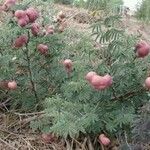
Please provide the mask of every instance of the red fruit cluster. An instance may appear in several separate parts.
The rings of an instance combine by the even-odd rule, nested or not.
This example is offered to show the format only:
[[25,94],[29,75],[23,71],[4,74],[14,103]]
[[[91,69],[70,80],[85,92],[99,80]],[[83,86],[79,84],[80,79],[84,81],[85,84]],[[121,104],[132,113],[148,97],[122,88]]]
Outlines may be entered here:
[[37,49],[41,54],[46,55],[48,54],[48,46],[44,44],[39,44],[37,47]]
[[135,47],[135,50],[137,57],[142,58],[146,57],[148,55],[150,51],[150,45],[144,41],[139,42]]
[[15,40],[14,44],[14,48],[20,48],[27,44],[28,40],[28,37],[26,35],[22,35],[20,36]]
[[26,26],[29,22],[29,19],[25,11],[23,10],[17,10],[14,15],[15,15],[15,16],[18,20],[18,24],[22,27]]
[[111,86],[113,82],[113,80],[111,76],[107,74],[108,75],[102,76],[97,75],[97,73],[92,71],[88,73],[85,78],[86,78],[86,79],[94,89],[99,90],[103,90]]
[[110,139],[103,134],[102,133],[99,137],[99,142],[103,144],[104,146],[108,146],[110,143],[111,142]]
[[63,66],[64,64],[65,69],[68,74],[71,73],[73,65],[73,64],[72,60],[68,59],[67,59],[63,61]]
[[46,30],[46,35],[53,34],[54,34],[54,27],[52,26],[48,26]]
[[28,8],[26,11],[26,13],[29,18],[30,23],[36,22],[35,21],[38,17],[39,15],[36,9],[32,8]]
[[18,20],[18,24],[22,27],[24,27],[30,23],[36,22],[35,21],[38,17],[38,12],[33,8],[29,8],[26,10],[17,10],[14,15]]
[[40,25],[37,23],[33,23],[31,26],[31,31],[33,35],[33,36],[37,36],[39,34],[40,30]]

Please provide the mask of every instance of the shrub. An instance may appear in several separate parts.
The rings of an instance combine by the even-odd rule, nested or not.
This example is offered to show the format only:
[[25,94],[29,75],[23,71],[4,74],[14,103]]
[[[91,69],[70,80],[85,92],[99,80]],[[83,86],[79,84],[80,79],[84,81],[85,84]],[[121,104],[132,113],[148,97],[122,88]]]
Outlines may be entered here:
[[[65,80],[60,87],[60,92],[56,94],[56,95],[46,99],[44,114],[42,119],[32,122],[31,126],[34,130],[39,129],[46,133],[53,132],[66,138],[68,135],[72,137],[77,136],[81,133],[92,133],[96,134],[101,133],[108,133],[113,135],[120,134],[125,130],[128,132],[131,128],[131,124],[136,114],[138,109],[143,103],[147,101],[148,97],[146,90],[143,86],[143,84],[148,75],[149,63],[149,55],[142,58],[137,57],[136,53],[139,47],[135,47],[135,45],[139,40],[137,36],[129,35],[119,26],[120,22],[120,17],[116,16],[111,16],[97,22],[93,26],[93,35],[96,39],[96,41],[100,43],[98,48],[93,46],[93,44],[88,36],[80,35],[81,37],[77,40],[73,40],[80,36],[76,34],[67,35],[68,46],[69,51],[64,51],[63,54],[65,58],[72,60],[73,64],[73,69],[70,76],[68,76],[63,65],[62,67],[66,73]],[[97,90],[91,86],[85,78],[88,72],[93,71],[101,77],[109,74],[113,78],[113,82],[111,86],[107,88]],[[75,43],[71,43],[68,39],[71,38]]]
[[[51,11],[51,15],[55,12],[52,8],[52,4],[49,2],[50,6],[47,6],[48,1],[44,2],[45,1],[30,2],[32,1],[24,1],[20,3],[16,3],[16,5],[11,7],[5,12],[2,13],[6,13],[3,23],[0,26],[0,33],[1,31],[0,40],[1,47],[0,50],[0,80],[1,100],[3,100],[7,97],[11,97],[11,108],[20,108],[21,111],[28,110],[33,110],[41,107],[41,105],[46,97],[50,96],[53,94],[55,94],[63,80],[60,76],[63,70],[59,62],[62,50],[65,45],[62,39],[63,35],[57,32],[57,24],[53,24],[52,16],[49,15]],[[25,12],[23,18],[26,17],[29,19],[24,26],[20,26],[18,21],[21,17],[14,17],[14,13],[18,11],[19,10]],[[45,33],[48,25],[54,25],[56,30],[54,34]],[[17,84],[17,89],[12,91],[8,88],[9,86],[8,81],[15,81]],[[42,8],[38,6],[42,4]],[[33,21],[37,23],[32,24]],[[39,46],[41,43],[42,47]],[[13,85],[10,84],[12,88]]]
[[[121,18],[118,16],[110,16],[96,22],[92,27],[92,34],[95,39],[96,46],[88,35],[69,30],[62,33],[64,29],[63,20],[64,16],[61,11],[57,17],[56,24],[52,27],[52,21],[49,13],[44,11],[45,9],[52,10],[46,7],[48,2],[40,1],[36,3],[26,1],[4,9],[6,16],[0,28],[0,42],[1,46],[0,53],[0,75],[1,101],[10,98],[12,108],[21,108],[21,111],[37,110],[42,110],[43,99],[47,98],[44,105],[44,114],[31,123],[31,127],[35,130],[39,129],[43,132],[47,132],[43,136],[47,144],[48,138],[52,141],[54,137],[48,134],[52,132],[65,137],[77,137],[80,133],[91,134],[89,133],[105,135],[100,138],[100,142],[107,146],[111,141],[106,134],[114,135],[130,131],[133,120],[138,113],[138,108],[142,106],[148,100],[149,96],[147,92],[149,89],[149,56],[150,48],[148,42],[141,42],[137,36],[129,35],[120,26]],[[17,18],[14,17],[14,13],[18,10],[22,10],[28,13],[19,17],[15,14]],[[25,20],[26,24],[22,26],[19,22],[20,18]],[[61,30],[61,35],[58,27],[63,26],[63,30]],[[44,5],[43,10],[39,9],[42,3]],[[31,24],[34,20],[37,24]],[[39,8],[38,10],[34,8]]]

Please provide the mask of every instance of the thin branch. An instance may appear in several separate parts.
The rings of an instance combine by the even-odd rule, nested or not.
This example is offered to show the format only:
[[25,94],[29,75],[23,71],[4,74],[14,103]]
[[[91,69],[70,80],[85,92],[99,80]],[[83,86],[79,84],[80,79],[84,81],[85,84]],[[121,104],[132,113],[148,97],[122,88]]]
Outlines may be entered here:
[[18,149],[12,146],[7,142],[0,138],[0,141],[9,147],[13,150],[17,150]]
[[143,89],[141,89],[137,91],[130,92],[126,93],[123,95],[121,95],[117,97],[112,98],[111,100],[114,101],[125,99],[130,98],[139,94],[140,92],[140,94],[146,90],[142,88]]
[[0,102],[0,107],[4,107],[2,106],[6,105],[6,103],[8,103],[11,99],[12,98],[8,98],[7,100],[1,103]]
[[124,132],[125,140],[125,141],[130,150],[132,150],[131,146],[129,145],[127,135],[126,131]]
[[88,136],[88,142],[87,143],[89,150],[94,150],[93,144],[92,144],[90,136]]
[[[26,49],[25,53],[27,58],[28,68],[30,78],[31,86],[32,84],[32,89],[34,93],[34,95],[37,101],[38,101],[38,98],[35,85],[33,78],[32,70],[31,67],[31,63],[29,53],[28,43],[26,45]],[[30,40],[30,34],[28,31],[28,42]]]
[[116,92],[114,88],[112,86],[112,90],[114,98],[117,99]]
[[16,115],[23,116],[27,116],[38,115],[45,114],[45,112],[43,111],[39,112],[35,112],[31,113],[19,113],[15,112],[14,114]]
[[30,142],[23,138],[21,139],[25,141],[24,142],[28,145],[27,146],[34,150],[36,149],[31,145],[31,143]]
[[[82,143],[81,143],[77,140],[74,138],[72,138],[76,144],[77,144],[81,147],[79,148],[82,148],[82,150],[86,150],[85,147],[83,147]],[[86,140],[87,140],[87,139],[86,138]]]

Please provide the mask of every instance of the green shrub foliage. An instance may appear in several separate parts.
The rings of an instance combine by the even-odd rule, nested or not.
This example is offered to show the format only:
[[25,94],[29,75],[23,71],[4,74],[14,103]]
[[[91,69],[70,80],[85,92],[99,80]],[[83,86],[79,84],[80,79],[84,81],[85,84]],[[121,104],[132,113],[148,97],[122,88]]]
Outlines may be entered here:
[[[138,36],[128,35],[124,29],[120,27],[121,19],[119,16],[110,16],[96,22],[92,27],[92,38],[85,34],[78,33],[77,31],[70,29],[60,34],[59,24],[54,24],[55,27],[54,34],[45,34],[46,25],[53,25],[52,17],[54,12],[51,5],[47,5],[48,1],[36,1],[36,3],[31,1],[23,1],[22,3],[18,3],[4,12],[5,14],[2,22],[0,26],[0,42],[1,46],[0,51],[0,100],[3,101],[8,98],[11,100],[11,108],[21,108],[22,111],[42,109],[44,99],[46,98],[44,105],[44,113],[38,118],[31,123],[31,127],[35,130],[39,129],[43,132],[53,132],[66,138],[68,136],[73,137],[77,136],[81,133],[96,133],[106,132],[113,135],[116,133],[122,133],[124,129],[129,131],[134,118],[138,113],[138,108],[142,106],[148,100],[149,96],[148,92],[143,85],[148,75],[149,77],[149,56],[142,58],[137,57],[135,51],[135,46],[139,41]],[[26,10],[31,7],[38,9],[39,15],[36,21],[40,26],[40,31],[37,36],[33,36],[31,29],[32,23],[28,23],[25,27],[19,27],[17,18],[14,17],[16,10]],[[86,74],[91,71],[94,71],[101,76],[108,74],[112,77],[113,83],[108,88],[101,90],[97,90],[90,85],[85,78]],[[17,89],[13,90],[8,86],[8,82],[13,80],[17,82]],[[16,44],[15,41],[23,35],[27,38],[22,38],[24,42],[24,45]],[[39,51],[39,44],[44,44],[44,50]],[[65,64],[65,59],[66,59],[74,64]],[[91,39],[95,37],[95,42]]]
[[[143,86],[144,82],[148,75],[149,65],[149,56],[142,58],[137,58],[135,52],[135,44],[139,41],[138,36],[128,35],[125,30],[120,27],[121,20],[119,16],[110,16],[95,23],[92,27],[93,31],[92,34],[98,45],[98,47],[94,47],[91,39],[85,35],[78,35],[73,32],[68,31],[66,41],[69,41],[67,46],[63,54],[65,56],[73,61],[73,70],[70,77],[66,76],[65,80],[60,87],[60,92],[56,94],[56,95],[46,99],[45,106],[44,115],[42,119],[32,122],[31,126],[34,130],[39,129],[45,132],[52,132],[67,137],[68,135],[72,137],[77,136],[81,133],[96,133],[106,132],[113,135],[127,129],[129,131],[134,118],[137,113],[138,108],[148,99],[148,94]],[[85,78],[86,74],[91,71],[94,71],[101,76],[109,74],[113,77],[113,82],[112,86],[104,90],[99,91],[92,88]],[[72,38],[73,44],[68,40]],[[63,78],[65,76],[59,75]]]
[[138,9],[136,14],[137,18],[143,21],[149,22],[150,20],[150,1],[148,0],[143,0],[142,3]]
[[[12,91],[8,90],[1,89],[1,100],[5,99],[7,93],[7,97],[11,97],[12,108],[22,108],[22,110],[31,110],[35,109],[42,104],[45,97],[47,97],[55,93],[60,85],[63,81],[63,79],[59,74],[63,74],[60,63],[59,64],[61,53],[62,48],[63,49],[64,45],[61,34],[57,32],[53,34],[47,35],[48,36],[43,35],[43,30],[45,30],[47,25],[52,25],[52,16],[54,12],[52,8],[52,4],[50,2],[40,1],[35,2],[29,1],[23,1],[22,3],[18,3],[7,12],[6,13],[2,23],[0,26],[0,42],[1,46],[0,51],[0,81],[8,81],[15,80],[18,85],[17,90]],[[29,24],[23,28],[18,25],[15,18],[12,13],[17,10],[25,10],[30,7],[34,7],[38,9],[39,15],[38,19],[36,21],[40,26],[40,36],[33,36],[31,32],[31,24]],[[25,35],[29,38],[27,44],[20,48],[14,48],[14,42],[20,35]],[[41,54],[37,49],[38,44],[46,44],[48,47],[48,54],[46,55]],[[46,4],[49,3],[49,6]]]

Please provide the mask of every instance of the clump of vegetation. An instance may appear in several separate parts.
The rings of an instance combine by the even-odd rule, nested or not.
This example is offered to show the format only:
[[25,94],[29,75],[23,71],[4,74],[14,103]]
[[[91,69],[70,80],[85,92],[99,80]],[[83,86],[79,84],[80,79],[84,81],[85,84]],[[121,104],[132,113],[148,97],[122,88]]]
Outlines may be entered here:
[[[119,28],[120,17],[116,16],[112,16],[104,18],[106,19],[96,22],[93,26],[93,36],[97,38],[95,40],[101,45],[96,48],[87,36],[81,36],[81,39],[72,44],[70,42],[67,48],[66,46],[64,57],[68,59],[69,65],[72,69],[68,72],[64,66],[64,70],[66,73],[66,78],[60,87],[60,92],[56,94],[56,95],[46,99],[45,108],[45,114],[43,118],[32,123],[31,125],[34,130],[39,129],[44,132],[53,132],[66,138],[69,136],[72,137],[76,137],[80,135],[80,133],[96,135],[100,133],[107,133],[109,137],[124,133],[124,132],[131,133],[131,124],[134,118],[138,114],[136,110],[148,100],[148,95],[146,91],[149,87],[147,83],[147,79],[149,67],[144,63],[149,64],[149,53],[150,47],[148,43],[142,42],[135,36],[126,34],[122,28]],[[52,118],[50,122],[46,121]],[[108,140],[103,143],[109,143]],[[70,36],[72,37],[72,31]]]
[[[1,93],[0,100],[3,101],[7,97],[11,97],[11,108],[20,108],[21,111],[28,110],[37,110],[41,105],[46,97],[56,93],[60,83],[63,82],[63,78],[59,78],[59,74],[63,70],[60,63],[61,57],[61,51],[65,45],[62,39],[63,35],[61,34],[65,28],[63,23],[64,15],[62,18],[62,13],[58,14],[57,17],[56,23],[52,20],[53,16],[49,16],[49,9],[53,15],[54,11],[51,4],[47,6],[48,1],[45,2],[40,0],[35,3],[30,1],[24,1],[20,3],[16,3],[5,8],[6,3],[2,4],[3,9],[2,13],[6,13],[4,20],[0,27],[0,33],[1,31],[0,40],[1,45],[0,54],[0,70],[1,74],[0,79],[0,87]],[[45,6],[48,11],[43,10]],[[42,4],[42,8],[38,7]]]
[[148,22],[150,21],[150,1],[148,0],[143,0],[142,3],[138,9],[136,14],[137,18],[143,21]]
[[[35,131],[42,131],[42,139],[44,143],[49,144],[56,140],[58,135],[65,139],[70,138],[74,139],[75,138],[86,136],[88,137],[86,141],[91,142],[90,136],[97,140],[102,146],[106,147],[111,145],[112,139],[118,137],[118,135],[125,135],[125,139],[126,145],[121,147],[131,147],[128,143],[127,134],[131,140],[131,132],[133,127],[134,142],[144,141],[149,139],[149,132],[150,126],[148,100],[149,100],[150,80],[149,68],[150,62],[150,45],[147,41],[142,41],[137,35],[128,35],[120,25],[122,18],[117,15],[110,15],[110,12],[104,17],[97,21],[91,26],[92,32],[91,37],[85,33],[78,32],[70,27],[69,30],[66,26],[66,15],[61,11],[53,18],[54,11],[52,3],[49,1],[39,0],[35,2],[25,0],[19,3],[14,0],[6,0],[1,7],[1,11],[6,14],[4,20],[0,27],[0,42],[1,46],[0,51],[0,102],[5,103],[9,98],[10,102],[8,109],[16,109],[21,112],[43,111],[31,122],[30,127]],[[108,0],[100,1],[94,1],[88,0],[86,4],[90,5],[92,1],[91,9],[107,11],[114,4],[120,5],[123,1],[112,1]],[[148,102],[141,113],[137,111]],[[69,4],[73,1],[60,1],[64,4]],[[100,8],[97,7],[100,2]],[[133,120],[136,118],[135,123]]]

